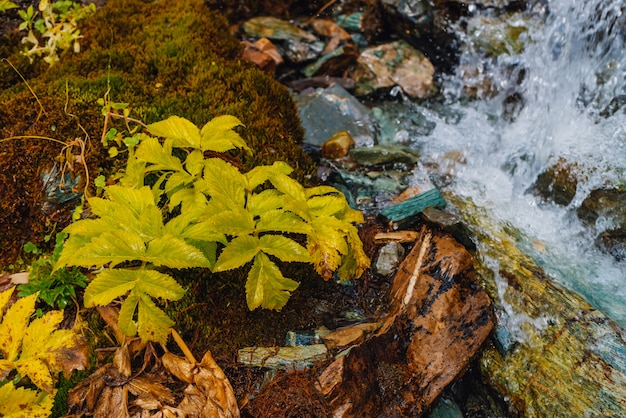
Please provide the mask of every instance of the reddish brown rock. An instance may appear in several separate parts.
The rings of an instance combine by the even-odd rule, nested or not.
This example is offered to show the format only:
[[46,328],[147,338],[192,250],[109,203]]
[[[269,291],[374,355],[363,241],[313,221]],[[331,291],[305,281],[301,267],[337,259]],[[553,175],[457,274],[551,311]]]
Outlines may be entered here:
[[381,329],[373,336],[330,365],[319,378],[319,389],[326,397],[336,417],[369,416],[402,417],[422,415],[428,409],[448,384],[464,373],[488,336],[493,326],[491,303],[487,295],[477,284],[471,255],[449,235],[424,227],[411,252],[405,259],[395,277],[391,292],[392,308]]

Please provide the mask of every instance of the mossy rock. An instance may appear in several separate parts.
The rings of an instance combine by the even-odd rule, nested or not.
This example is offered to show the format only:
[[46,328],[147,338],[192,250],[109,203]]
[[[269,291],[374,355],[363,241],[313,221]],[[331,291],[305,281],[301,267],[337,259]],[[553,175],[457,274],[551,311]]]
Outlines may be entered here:
[[[64,142],[79,138],[86,143],[85,160],[91,180],[100,173],[108,175],[124,163],[122,155],[117,161],[110,159],[100,143],[104,119],[97,101],[108,93],[110,101],[130,103],[132,117],[149,124],[175,114],[201,125],[218,115],[229,114],[238,117],[246,126],[239,131],[253,150],[253,155],[232,154],[228,157],[245,170],[260,164],[270,164],[276,160],[286,161],[296,169],[294,178],[309,185],[316,167],[299,146],[303,136],[297,112],[287,88],[240,58],[241,48],[239,41],[230,35],[228,23],[218,12],[212,11],[200,0],[146,2],[139,0],[111,0],[81,25],[81,53],[64,52],[59,63],[49,68],[40,62],[30,63],[20,53],[19,36],[10,33],[0,41],[0,51],[28,81],[28,86],[6,61],[0,62],[0,138],[21,137],[50,137]],[[41,174],[52,167],[56,158],[59,167],[70,160],[60,156],[64,145],[43,139],[21,139],[0,142],[0,207],[0,241],[3,247],[0,269],[5,268],[20,256],[23,244],[28,241],[41,243],[45,234],[65,226],[69,221],[69,212],[78,201],[62,205],[50,204],[40,181]],[[85,180],[84,166],[75,162],[65,168]],[[117,129],[125,129],[124,123],[117,122]],[[75,146],[69,154],[77,154],[79,149]],[[41,211],[45,203],[49,213]]]
[[549,201],[562,206],[568,206],[575,196],[578,184],[578,167],[576,163],[568,163],[564,158],[559,158],[556,163],[540,174],[538,176],[535,182],[530,189],[532,193],[540,197],[545,201]]

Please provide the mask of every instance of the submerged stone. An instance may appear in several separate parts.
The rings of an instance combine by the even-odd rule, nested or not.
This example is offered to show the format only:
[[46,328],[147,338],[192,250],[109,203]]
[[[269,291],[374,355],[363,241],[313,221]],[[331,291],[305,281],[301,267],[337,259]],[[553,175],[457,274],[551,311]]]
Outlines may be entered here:
[[546,201],[551,201],[559,205],[567,206],[571,203],[576,193],[578,183],[578,179],[576,175],[576,168],[577,164],[569,164],[565,159],[560,158],[555,164],[539,175],[534,183],[529,190],[534,194],[539,196]]
[[307,77],[311,77],[317,75],[339,75],[345,71],[345,69],[351,66],[356,62],[358,56],[358,51],[355,45],[351,43],[347,43],[321,56],[319,59],[305,67],[301,72]]
[[458,38],[450,23],[456,21],[459,8],[454,6],[452,2],[417,0],[381,0],[382,19],[395,33],[410,44],[424,52],[441,71],[448,71],[458,63]]
[[615,188],[611,189],[596,189],[590,192],[577,210],[577,214],[580,219],[588,225],[595,226],[596,222],[601,218],[604,223],[610,225],[626,225],[626,190]]

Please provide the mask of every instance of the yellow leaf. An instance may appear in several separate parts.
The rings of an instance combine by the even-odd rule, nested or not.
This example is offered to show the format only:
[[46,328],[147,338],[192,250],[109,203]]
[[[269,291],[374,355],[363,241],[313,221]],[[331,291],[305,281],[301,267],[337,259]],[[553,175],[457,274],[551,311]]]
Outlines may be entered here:
[[43,393],[21,387],[16,389],[12,381],[0,387],[0,415],[9,418],[45,418],[49,417],[53,406],[54,394]]
[[0,349],[5,360],[16,360],[22,345],[22,340],[27,327],[29,318],[33,314],[37,293],[27,297],[19,299],[12,305],[6,313],[0,326]]
[[1,321],[4,314],[5,309],[4,309],[8,302],[13,292],[13,288],[4,291],[0,293],[0,319]]

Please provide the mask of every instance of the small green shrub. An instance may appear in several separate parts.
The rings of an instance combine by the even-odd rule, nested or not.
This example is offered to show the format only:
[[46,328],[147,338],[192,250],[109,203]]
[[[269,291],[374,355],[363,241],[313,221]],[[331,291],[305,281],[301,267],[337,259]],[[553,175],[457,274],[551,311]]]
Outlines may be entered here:
[[[49,257],[45,256],[41,256],[30,265],[29,272],[29,283],[18,285],[18,296],[23,297],[38,293],[38,299],[46,303],[50,308],[63,309],[71,302],[76,300],[76,287],[85,288],[87,284],[88,280],[75,266],[70,269],[62,269],[53,271],[53,267],[60,255],[65,241],[68,235],[66,232],[60,232],[56,234],[54,251]],[[29,242],[25,246],[25,251],[35,254],[40,253],[40,250],[33,244]],[[41,311],[37,311],[40,317]]]
[[151,299],[179,300],[185,291],[172,277],[158,269],[162,267],[176,268],[205,267],[217,272],[247,267],[246,296],[249,309],[264,308],[280,310],[300,283],[283,275],[276,261],[313,263],[316,271],[326,280],[336,272],[340,280],[358,278],[369,264],[355,225],[363,221],[362,214],[350,208],[344,196],[334,188],[326,186],[306,188],[289,176],[293,169],[284,162],[255,167],[245,174],[225,160],[209,156],[237,149],[250,150],[234,129],[242,123],[233,116],[216,117],[200,129],[187,119],[173,116],[165,120],[148,125],[147,130],[153,135],[135,134],[138,145],[126,140],[129,155],[125,171],[117,184],[105,187],[105,198],[89,198],[89,208],[96,219],[83,219],[64,229],[69,235],[54,269],[59,269],[69,265],[99,268],[96,277],[87,287],[84,297],[85,306],[105,305],[119,297],[125,298],[120,310],[119,325],[127,335],[139,334],[143,340],[164,341],[173,323]]

